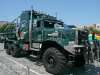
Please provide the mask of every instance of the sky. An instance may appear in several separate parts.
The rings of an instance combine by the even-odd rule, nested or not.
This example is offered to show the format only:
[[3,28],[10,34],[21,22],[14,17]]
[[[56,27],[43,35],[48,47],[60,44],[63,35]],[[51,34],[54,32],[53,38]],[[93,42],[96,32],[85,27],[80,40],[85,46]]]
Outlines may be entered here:
[[31,9],[31,7],[32,5],[34,9],[38,11],[40,11],[44,13],[49,14],[53,16],[56,16],[57,13],[57,18],[60,19],[66,23],[64,24],[97,24],[99,23],[100,25],[100,0],[0,0],[0,21],[10,21],[10,22],[16,18],[16,17],[20,15],[22,11]]

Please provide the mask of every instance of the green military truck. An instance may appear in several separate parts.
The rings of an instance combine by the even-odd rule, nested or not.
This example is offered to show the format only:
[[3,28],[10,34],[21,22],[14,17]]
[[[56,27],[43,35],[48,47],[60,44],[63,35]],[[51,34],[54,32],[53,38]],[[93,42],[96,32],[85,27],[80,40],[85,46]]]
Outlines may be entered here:
[[23,11],[21,15],[13,22],[14,27],[9,29],[9,27],[3,34],[3,35],[5,38],[4,43],[4,47],[6,51],[6,53],[13,56],[14,57],[18,57],[22,55],[28,55],[32,54],[37,56],[38,58],[42,60],[45,68],[47,72],[54,74],[58,74],[62,72],[67,66],[64,65],[71,63],[74,66],[83,66],[85,63],[85,58],[84,56],[86,51],[85,42],[87,39],[87,35],[88,35],[86,31],[78,30],[77,30],[74,28],[70,28],[68,27],[64,28],[64,22],[56,19],[58,18],[45,14],[32,10],[26,10],[28,11]]

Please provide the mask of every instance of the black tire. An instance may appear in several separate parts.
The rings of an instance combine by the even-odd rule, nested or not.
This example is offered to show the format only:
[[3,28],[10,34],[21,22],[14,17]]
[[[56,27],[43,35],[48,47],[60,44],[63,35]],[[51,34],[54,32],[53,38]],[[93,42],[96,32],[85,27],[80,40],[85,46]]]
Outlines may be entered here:
[[47,72],[54,74],[59,74],[63,72],[65,68],[66,60],[65,56],[58,50],[56,48],[50,47],[52,48],[48,48],[43,55],[43,63],[45,68]]
[[11,54],[9,49],[6,49],[6,54],[11,55]]
[[6,44],[6,52],[8,55],[12,55],[11,54],[10,50],[11,52],[11,46],[8,46],[8,44]]
[[12,46],[11,55],[14,57],[20,57],[21,53],[18,47],[16,46]]

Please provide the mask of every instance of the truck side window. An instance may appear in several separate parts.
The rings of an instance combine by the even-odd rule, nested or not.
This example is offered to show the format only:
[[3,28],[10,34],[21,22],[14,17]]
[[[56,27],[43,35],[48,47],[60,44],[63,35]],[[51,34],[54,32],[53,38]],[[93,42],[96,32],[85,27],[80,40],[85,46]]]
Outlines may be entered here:
[[20,27],[23,28],[27,27],[27,21],[25,20],[24,19],[21,23]]
[[39,21],[35,19],[33,23],[33,27],[32,28],[40,27],[41,25],[41,21]]
[[37,27],[37,19],[34,19],[33,22],[33,28],[36,27]]

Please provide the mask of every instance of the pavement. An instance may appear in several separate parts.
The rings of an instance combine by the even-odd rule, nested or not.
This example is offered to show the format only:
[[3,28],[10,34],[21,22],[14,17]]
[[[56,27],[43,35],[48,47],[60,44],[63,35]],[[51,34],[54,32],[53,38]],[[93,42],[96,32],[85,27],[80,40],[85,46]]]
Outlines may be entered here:
[[0,75],[52,75],[45,71],[44,65],[43,67],[42,63],[37,62],[37,61],[36,57],[31,56],[27,57],[15,58],[10,55],[7,55],[4,49],[3,48],[3,44],[0,44]]
[[[43,62],[37,62],[37,60],[35,56],[23,57],[19,58],[15,58],[10,55],[7,55],[4,49],[3,50],[3,45],[4,44],[0,43],[0,75],[53,75],[47,72],[46,71],[42,63]],[[67,68],[66,66],[65,72],[62,74],[60,75],[100,75],[100,66],[97,66],[100,65],[99,61],[98,64],[96,64],[96,67],[94,64],[88,65],[83,66],[85,67],[77,67]]]

